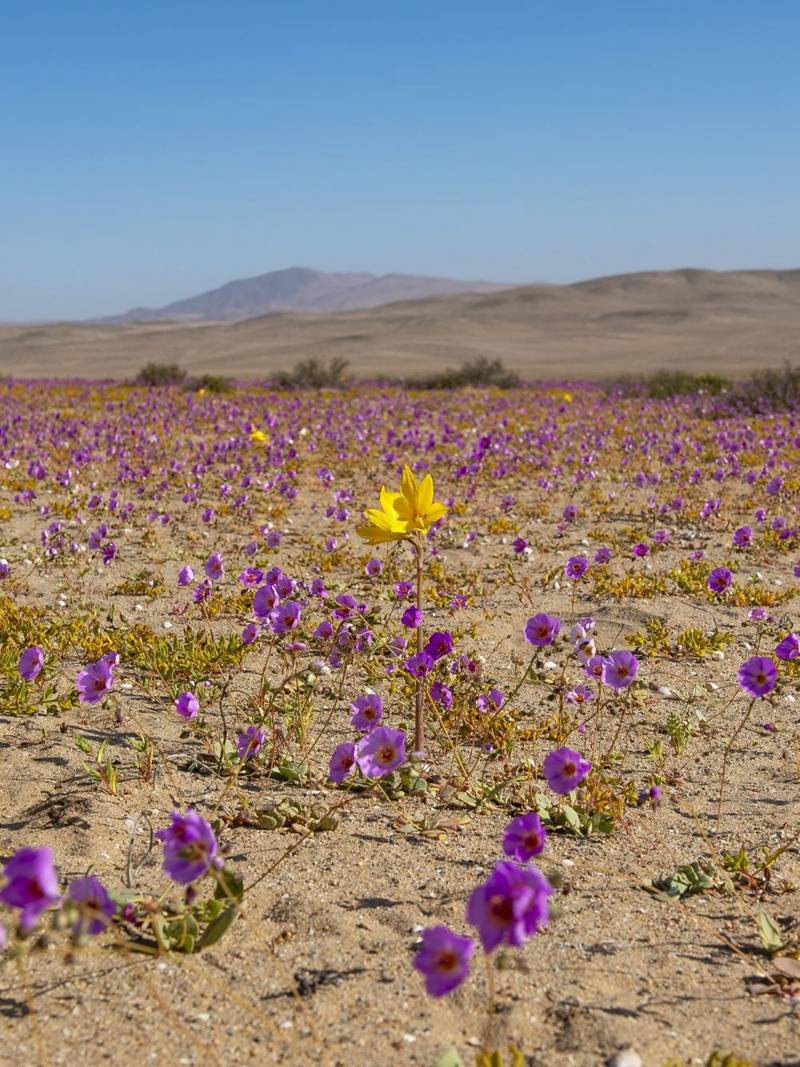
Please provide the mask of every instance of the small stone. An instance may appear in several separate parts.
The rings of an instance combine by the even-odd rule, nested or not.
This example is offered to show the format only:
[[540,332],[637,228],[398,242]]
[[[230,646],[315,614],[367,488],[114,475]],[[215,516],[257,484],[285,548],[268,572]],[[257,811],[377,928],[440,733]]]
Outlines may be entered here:
[[641,1058],[635,1050],[631,1048],[626,1048],[616,1053],[607,1060],[607,1067],[642,1067],[642,1062]]

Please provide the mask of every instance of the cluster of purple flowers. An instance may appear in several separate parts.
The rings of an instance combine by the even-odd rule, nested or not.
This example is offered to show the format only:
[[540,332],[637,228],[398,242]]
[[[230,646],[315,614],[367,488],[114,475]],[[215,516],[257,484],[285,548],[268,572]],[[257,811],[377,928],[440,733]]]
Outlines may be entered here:
[[[549,918],[548,900],[553,891],[547,879],[530,860],[545,848],[546,833],[537,814],[530,813],[515,818],[507,826],[503,836],[503,850],[511,859],[498,861],[485,881],[472,891],[466,907],[466,921],[475,928],[483,951],[488,954],[502,945],[521,947],[526,941],[544,928]],[[459,934],[442,924],[423,929],[413,965],[424,976],[426,991],[432,996],[444,996],[459,987],[468,977],[476,946],[474,938]]]

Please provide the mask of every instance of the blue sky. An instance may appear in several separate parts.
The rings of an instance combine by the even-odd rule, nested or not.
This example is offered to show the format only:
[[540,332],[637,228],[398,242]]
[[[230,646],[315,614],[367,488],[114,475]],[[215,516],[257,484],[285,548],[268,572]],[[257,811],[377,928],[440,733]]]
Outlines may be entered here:
[[369,2],[117,0],[6,0],[0,35],[0,319],[88,316],[167,302],[237,278],[297,264],[328,270],[400,271],[508,281],[566,280],[641,268],[800,266],[800,92],[797,75],[800,5],[792,0],[517,0]]

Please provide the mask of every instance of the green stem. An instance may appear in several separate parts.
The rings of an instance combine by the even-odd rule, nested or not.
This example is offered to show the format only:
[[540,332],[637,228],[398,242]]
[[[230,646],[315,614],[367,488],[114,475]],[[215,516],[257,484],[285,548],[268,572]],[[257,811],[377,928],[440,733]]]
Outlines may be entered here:
[[[414,751],[416,755],[423,756],[425,747],[423,691],[424,680],[420,677],[417,681],[415,697],[415,736]],[[418,611],[422,614],[422,548],[421,535],[418,534],[414,543],[416,555],[416,604]],[[416,630],[416,645],[418,654],[422,652],[424,640],[422,618]]]

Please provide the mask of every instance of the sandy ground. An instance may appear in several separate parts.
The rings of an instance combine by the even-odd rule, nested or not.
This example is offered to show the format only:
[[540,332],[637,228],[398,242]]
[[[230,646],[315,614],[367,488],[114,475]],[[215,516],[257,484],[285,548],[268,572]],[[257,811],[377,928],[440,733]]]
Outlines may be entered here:
[[[796,1067],[800,1060],[798,1000],[776,995],[762,978],[775,972],[758,939],[755,916],[766,909],[788,935],[800,925],[799,892],[778,892],[779,882],[800,883],[798,705],[783,699],[755,715],[733,749],[721,837],[713,836],[722,749],[743,711],[740,700],[731,705],[736,666],[747,653],[742,608],[717,607],[713,621],[734,637],[724,659],[644,658],[640,673],[649,691],[621,733],[619,774],[640,782],[653,772],[644,748],[660,735],[666,748],[664,803],[631,810],[611,837],[552,834],[541,867],[564,880],[552,923],[499,973],[492,1046],[519,1045],[530,1067],[592,1067],[632,1045],[647,1067],[705,1063],[712,1051],[732,1052],[760,1067]],[[438,802],[363,796],[344,809],[336,830],[307,839],[247,895],[242,915],[223,942],[195,957],[143,958],[98,946],[67,958],[57,937],[22,968],[0,967],[0,1064],[297,1064],[431,1067],[453,1045],[468,1065],[484,1038],[487,987],[482,969],[458,992],[437,1002],[426,997],[410,962],[418,929],[442,921],[463,931],[466,897],[500,856],[500,838],[510,812],[498,807],[477,815],[445,807],[443,839],[398,830],[399,822],[435,813]],[[107,709],[81,707],[52,718],[0,715],[0,855],[27,844],[52,845],[64,878],[92,871],[118,885],[132,861],[139,887],[161,887],[159,848],[147,853],[148,826],[162,826],[173,806],[219,811],[225,782],[187,770],[194,742],[184,737],[166,701],[119,690],[114,700],[126,717],[121,728]],[[486,532],[497,512],[476,501],[442,541],[446,567],[482,595],[453,620],[445,608],[431,613],[431,624],[476,624],[475,648],[487,655],[486,676],[509,691],[529,650],[520,634],[532,607],[507,580],[507,564],[530,576],[536,609],[596,617],[599,646],[609,649],[653,617],[665,618],[671,632],[693,624],[709,630],[710,606],[685,595],[621,601],[584,591],[573,608],[568,590],[539,584],[543,575],[586,547],[585,528],[556,536],[552,519],[535,518],[536,489],[517,483],[519,527],[536,547],[531,564],[514,559],[508,541],[515,535]],[[62,592],[70,615],[100,604],[161,632],[165,622],[181,630],[174,579],[181,562],[202,560],[211,545],[235,559],[243,535],[231,518],[220,518],[213,531],[135,526],[113,567],[32,572],[15,593],[22,602],[51,609]],[[667,902],[645,891],[643,883],[686,862],[742,845],[750,852],[788,845],[765,897],[744,889]],[[242,788],[259,806],[283,796],[304,802],[336,800],[324,777],[326,755],[347,733],[344,704],[330,687],[319,707],[338,711],[319,743],[314,777],[301,787],[254,775]],[[221,838],[230,861],[251,881],[300,840],[294,834],[227,827]],[[686,705],[656,691],[666,685],[679,695],[698,685],[708,724],[677,757],[660,730],[670,709]],[[673,546],[652,558],[660,574],[697,546],[721,560],[730,556],[728,528],[699,533],[692,524],[673,522]],[[93,741],[109,735],[122,782],[117,796],[108,795],[87,776],[73,738],[76,731]],[[288,573],[303,574],[308,560],[304,531],[320,520],[302,504],[275,559]],[[27,516],[2,524],[2,553],[15,562],[33,550],[37,518]],[[165,757],[152,783],[136,774],[127,736],[146,730]],[[111,595],[122,579],[145,566],[162,575],[168,590],[154,599]],[[530,683],[514,699],[526,722],[547,714],[545,684]],[[256,684],[263,660],[254,653],[237,681],[227,712],[234,715]],[[374,586],[351,567],[328,575],[329,587],[374,596]],[[766,554],[756,561],[768,590],[786,581],[787,559]],[[638,500],[603,525],[624,543]],[[376,474],[368,469],[348,473],[359,500],[368,500]],[[241,628],[241,620],[229,617],[213,623],[218,634]],[[465,529],[482,531],[468,551],[459,546]],[[83,658],[78,648],[64,666],[72,678]],[[430,758],[446,769],[450,757],[434,744]],[[548,744],[540,737],[528,750],[539,761]],[[596,742],[601,750],[617,726],[610,722]],[[767,716],[778,728],[770,735],[758,725]],[[391,718],[398,722],[406,711],[392,705]],[[742,581],[756,564],[740,563]]]

